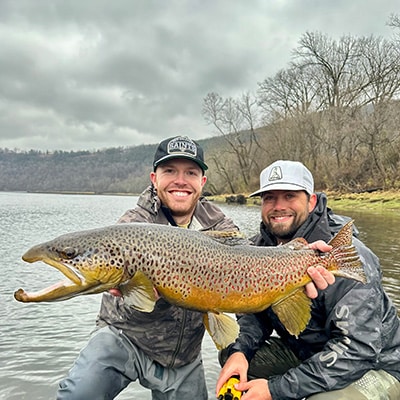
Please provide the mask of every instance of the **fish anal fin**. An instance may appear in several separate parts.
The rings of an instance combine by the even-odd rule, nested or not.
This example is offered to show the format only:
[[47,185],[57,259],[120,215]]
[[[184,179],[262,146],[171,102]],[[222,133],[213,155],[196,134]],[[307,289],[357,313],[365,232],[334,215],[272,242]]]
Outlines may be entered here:
[[139,311],[146,312],[152,312],[154,308],[156,300],[157,300],[153,284],[142,272],[138,271],[130,280],[122,284],[121,284],[119,288],[123,296],[125,303]]
[[303,288],[299,288],[287,297],[272,305],[272,309],[289,333],[297,337],[306,327],[311,317],[311,299],[306,294]]
[[238,336],[239,332],[239,326],[236,320],[228,315],[222,313],[218,313],[208,312],[203,315],[203,322],[210,336],[213,340],[218,350],[220,350],[226,347],[230,344],[234,342]]

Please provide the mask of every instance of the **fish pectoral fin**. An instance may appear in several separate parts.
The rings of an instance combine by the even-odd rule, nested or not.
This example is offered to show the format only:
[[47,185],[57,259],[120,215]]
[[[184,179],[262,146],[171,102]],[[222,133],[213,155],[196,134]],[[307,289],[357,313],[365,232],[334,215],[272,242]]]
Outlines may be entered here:
[[218,350],[220,350],[226,347],[235,341],[239,334],[239,325],[235,319],[227,315],[222,313],[217,313],[209,312],[203,315],[203,322],[210,336],[213,340]]
[[151,281],[141,272],[136,272],[134,276],[128,281],[120,285],[119,288],[123,296],[124,301],[127,305],[132,307],[139,311],[144,312],[152,312],[154,308],[156,300],[157,300],[154,287]]
[[311,317],[311,299],[306,294],[303,288],[299,288],[287,297],[272,305],[272,309],[289,333],[297,337],[306,327]]

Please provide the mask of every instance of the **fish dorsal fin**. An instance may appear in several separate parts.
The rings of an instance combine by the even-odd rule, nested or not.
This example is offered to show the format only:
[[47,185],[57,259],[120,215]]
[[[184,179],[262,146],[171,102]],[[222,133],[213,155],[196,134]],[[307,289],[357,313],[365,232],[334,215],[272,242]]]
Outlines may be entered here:
[[156,297],[153,284],[146,276],[146,275],[139,271],[138,270],[131,279],[125,283],[121,284],[119,288],[123,296],[125,303],[139,311],[146,312],[152,312],[154,308],[156,300]]
[[307,240],[303,238],[295,238],[289,242],[282,245],[280,246],[287,247],[291,250],[300,250],[309,249]]
[[303,288],[299,288],[287,297],[272,305],[272,309],[289,333],[297,337],[305,328],[311,317],[311,299],[308,298]]
[[356,248],[352,242],[353,236],[353,220],[351,220],[341,228],[339,232],[331,240],[328,244],[332,245],[333,248],[331,252],[335,259],[338,265],[337,270],[333,270],[331,271],[334,275],[357,280],[365,284],[367,280],[361,259],[360,258]]
[[203,315],[203,322],[210,336],[213,340],[218,350],[220,350],[226,347],[230,344],[234,342],[238,336],[239,332],[239,326],[236,320],[231,317],[227,315],[222,313],[218,313],[208,312]]
[[242,245],[248,245],[252,243],[239,231],[201,231],[202,233],[220,243],[231,246]]

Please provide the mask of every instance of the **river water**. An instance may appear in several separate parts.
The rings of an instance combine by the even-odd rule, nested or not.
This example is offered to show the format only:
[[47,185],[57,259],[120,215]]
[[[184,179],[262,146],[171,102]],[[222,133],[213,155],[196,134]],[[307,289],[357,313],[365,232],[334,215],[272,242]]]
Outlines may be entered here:
[[[42,263],[28,264],[21,261],[21,255],[31,246],[64,233],[113,224],[126,210],[135,206],[137,198],[126,196],[100,196],[12,193],[0,192],[0,322],[0,399],[11,400],[47,400],[54,399],[59,380],[65,376],[79,352],[86,342],[93,327],[99,307],[101,295],[84,296],[58,303],[21,304],[13,299],[13,292],[21,287],[30,291],[41,289],[62,279],[58,271]],[[354,218],[361,233],[361,238],[381,259],[384,286],[399,309],[400,297],[398,290],[400,283],[399,239],[400,233],[400,215],[387,216],[351,210],[340,212]],[[259,220],[259,208],[234,205],[221,205],[226,214],[232,217],[246,235],[257,233]],[[210,399],[214,398],[215,383],[219,372],[216,348],[206,333],[203,345],[203,354]],[[151,399],[150,392],[134,382],[116,398],[120,400],[137,399],[146,400]]]

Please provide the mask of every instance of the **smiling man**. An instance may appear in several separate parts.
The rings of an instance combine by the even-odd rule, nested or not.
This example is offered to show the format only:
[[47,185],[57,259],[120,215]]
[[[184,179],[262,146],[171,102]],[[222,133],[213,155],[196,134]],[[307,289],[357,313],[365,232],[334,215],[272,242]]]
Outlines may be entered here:
[[[395,308],[383,288],[379,260],[374,253],[354,236],[353,242],[360,255],[367,278],[366,284],[338,276],[334,283],[318,293],[312,301],[311,319],[303,332],[297,337],[291,335],[281,323],[271,307],[257,314],[239,315],[240,333],[236,342],[220,352],[220,361],[223,366],[217,384],[217,393],[230,376],[240,376],[240,383],[234,387],[240,391],[247,391],[242,400],[298,400],[306,398],[311,400],[400,400],[400,322]],[[335,214],[327,206],[327,199],[324,193],[314,193],[314,181],[311,173],[300,161],[278,160],[263,170],[260,176],[260,188],[250,196],[261,196],[261,217],[260,232],[252,240],[256,246],[274,246],[286,243],[295,238],[304,238],[310,242],[320,240],[329,241],[349,219]]]
[[207,179],[204,173],[208,168],[204,162],[203,149],[191,140],[186,137],[178,137],[171,140],[167,139],[160,143],[153,162],[154,170],[150,175],[151,182],[163,207],[163,211],[168,210],[167,214],[172,216],[174,221],[178,226],[187,227],[192,221],[197,204]]
[[261,194],[262,208],[261,212],[262,220],[267,231],[274,236],[278,244],[286,243],[292,239],[301,225],[305,222],[310,214],[314,209],[317,203],[317,196],[313,191],[313,179],[311,173],[298,162],[282,162],[274,164],[262,171],[260,180],[263,184],[261,189],[251,195]]
[[[197,399],[204,400],[208,398],[203,365],[200,352],[202,340],[205,332],[201,313],[184,309],[170,304],[161,297],[157,302],[154,310],[150,313],[140,312],[125,304],[117,290],[103,295],[96,331],[80,354],[67,377],[61,381],[57,395],[57,400],[106,399],[113,399],[130,383],[137,380],[145,387],[151,390],[153,400],[166,400],[190,398],[195,394]],[[204,161],[203,149],[193,140],[185,136],[178,136],[161,141],[157,148],[153,162],[153,170],[150,174],[151,185],[141,194],[135,208],[127,211],[120,219],[118,223],[143,222],[178,226],[190,229],[203,230],[235,231],[239,228],[216,206],[200,195],[207,180],[205,172],[208,168]]]

